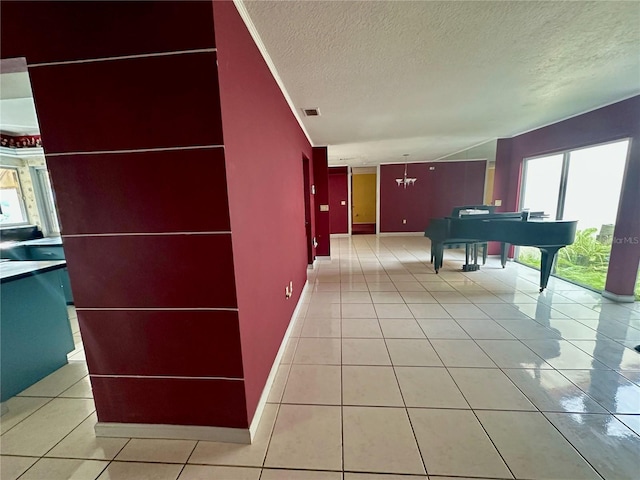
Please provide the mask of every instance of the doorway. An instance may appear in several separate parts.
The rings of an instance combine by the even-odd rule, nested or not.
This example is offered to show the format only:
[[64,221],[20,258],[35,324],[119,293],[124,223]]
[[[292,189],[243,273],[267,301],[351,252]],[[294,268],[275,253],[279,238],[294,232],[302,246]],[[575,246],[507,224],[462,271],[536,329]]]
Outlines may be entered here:
[[303,155],[303,186],[305,209],[304,215],[305,229],[305,236],[307,255],[308,265],[312,265],[314,261],[313,250],[312,221],[311,211],[312,213],[311,200],[312,190],[310,168],[310,160]]
[[352,228],[351,230],[353,235],[362,234],[376,234],[376,228],[377,183],[377,169],[373,167],[352,168],[352,206]]

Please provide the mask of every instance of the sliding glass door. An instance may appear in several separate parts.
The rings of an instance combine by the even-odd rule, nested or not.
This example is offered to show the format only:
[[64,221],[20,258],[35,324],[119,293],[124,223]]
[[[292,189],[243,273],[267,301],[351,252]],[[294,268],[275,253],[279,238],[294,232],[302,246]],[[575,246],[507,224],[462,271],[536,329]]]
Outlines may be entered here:
[[[536,211],[544,211],[552,218],[560,220],[578,220],[578,230],[574,244],[559,251],[553,275],[598,290],[604,290],[614,229],[629,144],[627,140],[559,153],[552,156],[525,159],[521,199],[521,208]],[[539,268],[539,252],[537,248],[521,247],[518,254],[518,261]]]

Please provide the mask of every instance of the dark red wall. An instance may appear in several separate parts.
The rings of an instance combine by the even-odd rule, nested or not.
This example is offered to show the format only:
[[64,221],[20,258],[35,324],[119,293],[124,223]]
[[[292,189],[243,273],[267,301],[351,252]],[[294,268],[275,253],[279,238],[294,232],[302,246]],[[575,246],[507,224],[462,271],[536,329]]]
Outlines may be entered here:
[[[269,373],[306,279],[307,258],[304,209],[302,155],[315,162],[316,156],[290,109],[236,9],[233,2],[215,1],[214,10],[223,127],[235,274],[239,311],[243,369],[245,382],[247,419],[251,421]],[[285,299],[285,287],[293,280],[294,294],[291,299]],[[313,171],[317,188],[319,183]]]
[[316,254],[319,256],[330,256],[330,212],[326,211],[320,212],[320,205],[329,205],[328,155],[327,147],[313,147],[313,154],[314,180],[316,186],[315,205],[315,228],[317,243]]
[[[213,7],[210,2],[2,2],[2,58],[26,56],[47,159],[58,204],[66,255],[99,421],[244,427],[248,425],[239,321],[230,220],[213,23]],[[83,63],[68,63],[76,59],[91,60]]]
[[640,237],[640,216],[637,209],[640,204],[640,96],[631,98],[513,138],[499,140],[497,145],[495,178],[493,198],[502,200],[501,211],[514,211],[518,210],[522,164],[525,158],[547,154],[631,137],[631,147],[621,195],[618,215],[614,237],[620,239],[631,238],[628,242],[614,243],[611,255],[606,290],[621,295],[632,295],[640,256],[640,244],[632,241]]
[[[486,161],[469,161],[467,162],[444,162],[412,163],[407,166],[407,176],[417,178],[415,185],[405,187],[397,185],[396,178],[402,178],[404,174],[404,164],[381,165],[380,174],[380,232],[416,232],[425,231],[430,219],[449,215],[453,207],[463,205],[482,204],[485,179]],[[406,224],[401,223],[406,218]]]
[[[350,202],[348,196],[348,167],[331,167],[328,169],[329,177],[329,200],[330,234],[344,234],[348,233],[348,211]],[[340,205],[343,200],[346,205]]]

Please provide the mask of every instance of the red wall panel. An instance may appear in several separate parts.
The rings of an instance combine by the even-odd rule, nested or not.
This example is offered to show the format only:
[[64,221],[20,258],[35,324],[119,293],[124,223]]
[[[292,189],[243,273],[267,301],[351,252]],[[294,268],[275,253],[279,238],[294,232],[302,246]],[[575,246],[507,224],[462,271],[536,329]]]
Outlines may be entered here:
[[[331,167],[329,170],[329,200],[330,234],[343,234],[348,233],[348,211],[350,202],[348,196],[348,183],[349,179],[348,174],[347,167]],[[344,201],[345,205],[340,204]]]
[[197,231],[203,232],[226,231],[230,230],[224,152],[222,148],[210,149],[124,153],[114,154],[58,156],[50,157],[46,162],[53,177],[63,234],[119,233],[142,232],[151,233]]
[[[44,149],[47,154],[64,152],[81,152],[209,145],[222,145],[222,136],[215,52],[139,58],[98,62],[44,66],[29,69]],[[64,118],[65,135],[60,135],[60,118]]]
[[242,378],[242,363],[237,311],[178,311],[156,310],[143,311],[121,310],[78,310],[78,317],[89,369],[92,374],[113,375],[207,377]]
[[166,0],[158,2],[142,1],[93,1],[89,2],[67,1],[10,1],[2,0],[1,46],[2,58],[8,58],[26,56],[29,63],[56,62],[74,60],[209,48],[216,47],[214,42],[212,6],[211,2],[175,0]]
[[65,254],[69,258],[68,267],[76,305],[80,308],[233,308],[237,306],[234,284],[233,256],[230,236],[226,234],[137,235],[125,236],[65,237],[64,242]]
[[[513,138],[499,140],[496,155],[496,166],[493,198],[502,200],[500,211],[514,211],[518,210],[523,159],[631,137],[631,147],[621,193],[614,237],[621,239],[627,238],[636,239],[640,238],[640,216],[637,209],[640,204],[640,95]],[[620,295],[632,295],[640,259],[640,245],[632,242],[613,243],[606,286],[607,291]]]
[[[407,168],[407,176],[417,178],[415,185],[405,187],[397,185],[396,178],[404,178],[404,164],[381,165],[380,184],[380,220],[382,232],[416,232],[425,231],[430,219],[449,215],[453,207],[472,204],[482,204],[485,179],[486,161],[470,161],[468,162],[434,162],[409,164]],[[405,218],[406,224],[402,223]]]
[[[246,406],[249,421],[253,416],[275,357],[306,279],[307,257],[304,218],[304,196],[302,162],[303,155],[315,162],[311,147],[232,2],[214,2],[214,16],[219,67],[220,89],[229,195],[229,202],[247,402]],[[293,280],[294,296],[285,300],[285,287]]]
[[245,405],[244,387],[243,382],[238,380],[206,379],[109,377],[90,376],[99,422],[108,422],[177,425],[187,425],[248,428],[245,409],[237,407]]
[[[27,57],[46,152],[62,220],[66,255],[89,363],[98,415],[101,421],[248,427],[243,380],[214,380],[188,377],[240,376],[242,371],[237,312],[184,312],[181,308],[237,308],[231,241],[228,233],[199,235],[203,232],[229,231],[224,152],[200,147],[223,143],[217,77],[212,3],[206,2],[2,2],[2,57]],[[182,169],[194,188],[186,190],[184,178],[177,178],[176,169]],[[51,153],[80,152],[91,154],[56,157]],[[162,378],[148,377],[160,373],[188,378]],[[121,157],[99,152],[125,149]],[[90,60],[82,63],[63,63],[77,59]],[[165,150],[169,147],[187,147],[183,150]],[[161,311],[135,310],[152,307]],[[164,150],[144,153],[140,149]],[[33,64],[63,61],[52,65]]]

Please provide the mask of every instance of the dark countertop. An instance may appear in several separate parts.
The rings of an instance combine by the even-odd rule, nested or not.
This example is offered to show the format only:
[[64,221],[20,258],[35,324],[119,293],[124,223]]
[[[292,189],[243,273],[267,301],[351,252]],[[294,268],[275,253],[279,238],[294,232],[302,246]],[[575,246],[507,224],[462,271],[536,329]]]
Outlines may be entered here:
[[3,283],[38,274],[66,267],[66,261],[62,260],[57,260],[55,261],[4,261],[0,263],[0,282]]
[[28,246],[62,246],[62,241],[61,237],[47,237],[43,238],[32,240],[16,242],[17,245]]

